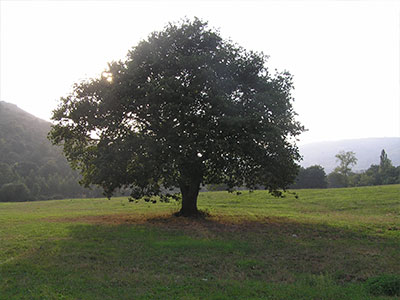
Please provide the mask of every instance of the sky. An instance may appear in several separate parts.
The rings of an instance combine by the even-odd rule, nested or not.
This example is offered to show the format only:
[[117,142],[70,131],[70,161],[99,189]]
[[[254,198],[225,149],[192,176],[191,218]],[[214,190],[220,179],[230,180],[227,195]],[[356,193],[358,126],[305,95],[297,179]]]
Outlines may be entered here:
[[195,16],[209,23],[209,27],[219,29],[223,38],[231,40],[249,50],[261,52],[270,56],[267,66],[272,70],[289,71],[294,77],[294,109],[298,115],[297,119],[309,130],[300,136],[299,145],[312,142],[373,137],[400,137],[400,1],[240,1],[189,1],[38,1],[0,0],[0,100],[13,103],[30,113],[45,120],[49,120],[61,97],[68,95],[72,90],[73,84],[87,78],[98,77],[107,67],[108,62],[124,59],[128,51],[152,32],[162,30],[168,23]]

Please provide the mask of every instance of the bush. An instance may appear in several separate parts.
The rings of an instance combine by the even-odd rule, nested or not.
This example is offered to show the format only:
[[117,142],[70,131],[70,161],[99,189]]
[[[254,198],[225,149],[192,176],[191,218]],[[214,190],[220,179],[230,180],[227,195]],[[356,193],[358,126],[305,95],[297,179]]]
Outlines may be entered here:
[[13,202],[26,201],[31,200],[30,193],[30,192],[26,185],[22,183],[8,183],[10,184],[5,184],[1,187],[0,192],[0,202]]
[[375,277],[371,278],[366,281],[366,287],[369,293],[376,295],[399,296],[400,296],[400,275],[382,275]]

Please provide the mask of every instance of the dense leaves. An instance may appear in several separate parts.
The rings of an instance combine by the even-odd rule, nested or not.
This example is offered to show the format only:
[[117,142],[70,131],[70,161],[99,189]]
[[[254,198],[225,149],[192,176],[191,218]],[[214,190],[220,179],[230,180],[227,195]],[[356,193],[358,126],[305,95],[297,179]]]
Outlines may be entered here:
[[100,77],[75,85],[73,92],[62,100],[58,109],[54,111],[51,136],[53,143],[64,145],[64,152],[73,166],[81,171],[86,185],[94,183],[103,187],[107,196],[111,196],[116,187],[129,187],[133,189],[132,196],[136,198],[156,195],[178,186],[183,196],[183,209],[187,198],[194,202],[188,210],[197,211],[195,202],[200,184],[226,184],[229,189],[239,186],[255,187],[262,184],[273,193],[286,187],[293,181],[297,173],[299,156],[294,138],[303,131],[303,127],[294,119],[295,115],[291,104],[292,76],[286,72],[271,75],[266,67],[266,56],[246,50],[229,41],[222,39],[218,32],[208,29],[207,24],[197,19],[169,25],[162,31],[153,33],[129,52],[126,61],[110,63],[108,70]]
[[317,165],[316,165],[305,168],[301,167],[298,174],[294,184],[290,187],[293,188],[326,188],[327,186],[327,178],[326,174],[324,170],[321,166]]

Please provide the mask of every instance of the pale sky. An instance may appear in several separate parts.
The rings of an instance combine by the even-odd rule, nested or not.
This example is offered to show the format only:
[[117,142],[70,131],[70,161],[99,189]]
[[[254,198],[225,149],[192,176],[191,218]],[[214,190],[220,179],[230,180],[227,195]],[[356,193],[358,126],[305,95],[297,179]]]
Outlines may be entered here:
[[400,60],[400,1],[210,1],[36,1],[0,0],[1,25],[0,30],[0,99],[12,103],[42,119],[49,120],[60,98],[71,92],[73,83],[83,79],[100,75],[110,61],[124,59],[129,49],[156,30],[162,30],[167,23],[177,21],[183,18],[196,16],[209,23],[210,27],[220,29],[222,36],[235,42],[247,49],[262,52],[270,56],[269,65],[271,69],[288,70],[294,77],[294,107],[300,121],[309,131],[300,136],[300,144],[319,141],[372,137],[400,137]]

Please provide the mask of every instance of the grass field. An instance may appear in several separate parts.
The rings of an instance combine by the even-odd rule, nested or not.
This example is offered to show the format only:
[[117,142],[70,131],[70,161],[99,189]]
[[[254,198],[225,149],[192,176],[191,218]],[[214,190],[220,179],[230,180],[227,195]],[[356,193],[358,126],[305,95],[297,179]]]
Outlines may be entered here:
[[129,203],[126,198],[106,199],[80,199],[19,203],[0,203],[0,299],[208,299],[294,299],[315,300],[396,299],[400,297],[373,296],[367,292],[364,281],[380,274],[400,274],[400,185],[359,188],[297,191],[299,200],[292,193],[281,199],[273,198],[263,191],[245,192],[238,196],[224,192],[200,193],[199,207],[211,215],[205,219],[172,218],[171,214],[179,208],[177,203]]

